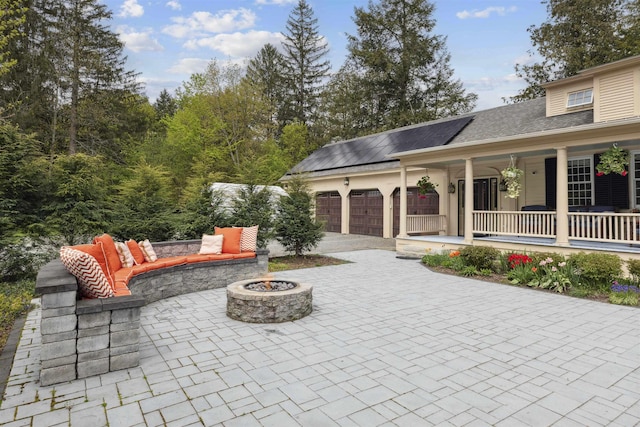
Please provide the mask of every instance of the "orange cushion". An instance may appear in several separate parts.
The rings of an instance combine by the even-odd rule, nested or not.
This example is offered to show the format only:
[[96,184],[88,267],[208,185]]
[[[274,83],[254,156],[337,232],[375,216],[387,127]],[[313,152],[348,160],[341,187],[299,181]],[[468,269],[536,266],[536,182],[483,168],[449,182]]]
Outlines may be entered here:
[[186,256],[186,262],[189,263],[195,263],[200,262],[209,261],[209,256],[211,255],[205,254],[196,254],[194,255],[190,255]]
[[115,297],[116,296],[131,295],[131,292],[125,283],[121,282],[116,282],[116,288],[113,292]]
[[221,234],[224,236],[223,240],[222,251],[223,255],[225,253],[238,254],[241,252],[240,247],[241,236],[242,232],[242,228],[230,228],[232,227],[223,228],[215,227],[215,234],[217,235]]
[[233,259],[234,255],[232,254],[209,254],[208,256],[208,260],[211,261],[218,260],[222,260]]
[[239,254],[233,254],[233,259],[253,258],[256,256],[255,252],[242,252]]
[[171,257],[168,257],[159,259],[157,260],[163,262],[165,267],[180,265],[188,263],[187,262],[187,257],[185,256],[175,256]]
[[134,258],[135,264],[139,265],[144,263],[145,261],[144,255],[137,242],[133,240],[128,240],[126,243],[131,253]]
[[132,267],[132,272],[134,276],[154,269],[154,267],[149,263],[145,263],[140,265],[134,265],[136,266]]
[[81,251],[94,257],[95,258],[111,286],[114,289],[114,282],[112,277],[109,272],[103,250],[101,245],[97,244],[86,244],[73,246],[71,248]]
[[162,268],[166,266],[166,263],[161,260],[163,259],[159,259],[156,261],[152,262],[148,262],[144,264],[146,267],[146,272],[156,270]]
[[115,243],[110,235],[106,234],[100,235],[102,236],[95,237],[93,243],[101,242],[109,271],[108,275],[112,276],[122,267],[119,255],[116,248]]
[[116,290],[117,288],[117,283],[120,282],[126,284],[130,279],[133,275],[133,267],[129,268],[123,268],[116,272],[114,276],[114,280],[116,284]]

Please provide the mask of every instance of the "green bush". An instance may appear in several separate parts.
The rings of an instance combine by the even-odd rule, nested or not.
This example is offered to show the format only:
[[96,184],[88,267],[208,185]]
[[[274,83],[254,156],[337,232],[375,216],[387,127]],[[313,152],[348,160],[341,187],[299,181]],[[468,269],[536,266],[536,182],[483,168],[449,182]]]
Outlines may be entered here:
[[442,264],[443,267],[449,268],[457,272],[461,272],[467,266],[464,260],[461,256],[457,255],[455,256],[447,255],[445,259]]
[[613,254],[595,253],[588,253],[580,252],[569,257],[568,263],[578,276],[580,281],[580,285],[590,289],[602,292],[606,292],[613,281],[619,278],[622,274],[622,262],[619,256]]
[[532,259],[532,265],[537,266],[539,265],[541,261],[551,258],[554,262],[556,264],[566,261],[565,257],[560,254],[552,252],[532,252],[527,255]]
[[629,275],[631,279],[632,280],[636,283],[640,282],[640,260],[629,259],[627,262],[627,266]]
[[501,253],[496,248],[481,246],[468,246],[460,249],[460,256],[463,260],[465,265],[474,267],[478,270],[487,269],[496,270],[498,266]]
[[460,274],[465,277],[471,277],[479,274],[478,270],[475,267],[471,266],[465,266],[460,272]]
[[429,267],[433,267],[442,266],[449,258],[450,257],[446,254],[428,254],[424,256],[423,256],[421,260],[422,263]]
[[[28,311],[31,306],[31,302],[34,292],[34,282],[25,280],[14,283],[0,283],[0,331],[7,331],[13,324],[16,318]],[[0,349],[4,346],[6,336],[4,332],[0,334]]]

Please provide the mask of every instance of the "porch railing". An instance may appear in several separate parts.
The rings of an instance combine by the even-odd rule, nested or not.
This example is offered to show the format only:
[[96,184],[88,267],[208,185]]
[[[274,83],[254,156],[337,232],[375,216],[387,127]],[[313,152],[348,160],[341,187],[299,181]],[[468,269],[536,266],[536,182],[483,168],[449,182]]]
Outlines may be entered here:
[[499,235],[527,236],[555,238],[555,223],[556,213],[552,211],[537,211],[533,212],[529,211],[525,212],[519,211],[473,211],[473,232],[482,234]]
[[445,215],[407,215],[407,234],[426,233],[437,233],[442,231],[447,232],[447,219]]
[[640,215],[636,213],[569,213],[569,238],[577,240],[595,241],[619,243],[627,243],[631,244],[640,242]]

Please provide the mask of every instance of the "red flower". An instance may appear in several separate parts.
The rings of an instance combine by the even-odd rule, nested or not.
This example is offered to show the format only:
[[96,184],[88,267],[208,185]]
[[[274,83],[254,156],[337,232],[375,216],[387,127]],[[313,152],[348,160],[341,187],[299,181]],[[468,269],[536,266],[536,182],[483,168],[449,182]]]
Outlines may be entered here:
[[604,175],[604,173],[602,172],[598,172],[597,171],[596,176],[600,177]]
[[626,176],[628,172],[625,170],[624,169],[621,173],[622,176]]

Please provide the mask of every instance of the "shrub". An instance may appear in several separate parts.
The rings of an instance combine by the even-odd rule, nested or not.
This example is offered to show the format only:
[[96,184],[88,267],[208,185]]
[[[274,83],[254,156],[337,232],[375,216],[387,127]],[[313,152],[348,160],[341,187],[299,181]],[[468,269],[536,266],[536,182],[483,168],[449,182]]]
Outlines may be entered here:
[[580,252],[569,257],[569,263],[579,276],[581,285],[591,289],[606,292],[610,284],[621,276],[622,272],[622,262],[619,256],[613,254],[593,253],[588,253]]
[[432,267],[441,266],[445,261],[449,259],[449,256],[446,254],[429,254],[422,257],[421,262],[426,265],[430,267]]
[[460,256],[464,261],[465,265],[474,267],[478,270],[487,269],[491,269],[493,272],[496,268],[496,264],[501,254],[497,249],[491,247],[479,246],[468,246],[460,249]]
[[631,259],[627,261],[627,267],[630,278],[636,283],[640,282],[640,260],[637,260]]
[[541,261],[544,261],[551,258],[555,264],[561,263],[566,261],[565,257],[560,254],[552,252],[532,252],[530,255],[533,265],[539,265]]
[[[34,281],[24,281],[13,283],[0,283],[0,331],[5,331],[11,328],[15,319],[22,314],[27,312],[31,306],[31,302],[34,292]],[[0,349],[4,346],[6,337],[5,333],[0,333]]]
[[469,277],[474,276],[479,274],[478,270],[475,267],[471,266],[465,266],[460,272],[460,273],[462,276]]

